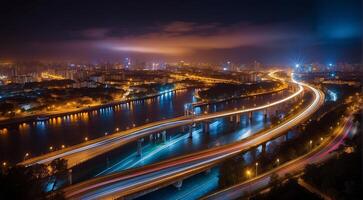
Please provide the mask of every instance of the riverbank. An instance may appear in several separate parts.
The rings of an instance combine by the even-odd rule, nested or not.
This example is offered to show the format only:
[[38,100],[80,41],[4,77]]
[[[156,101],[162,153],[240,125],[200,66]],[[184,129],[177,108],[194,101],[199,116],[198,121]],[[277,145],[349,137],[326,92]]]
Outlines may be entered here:
[[234,100],[251,97],[262,95],[266,95],[280,92],[284,90],[288,89],[289,86],[287,85],[283,85],[285,86],[276,90],[269,91],[257,93],[255,93],[244,95],[234,97],[226,98],[218,100],[211,100],[201,99],[199,95],[197,94],[196,93],[195,98],[199,99],[200,101],[191,105],[194,107],[198,107],[213,103],[222,103],[227,101]]
[[117,105],[131,103],[131,102],[143,100],[157,97],[163,95],[167,93],[175,92],[188,89],[189,88],[194,88],[192,87],[184,87],[186,88],[181,88],[165,91],[160,93],[156,93],[137,98],[130,99],[117,101],[114,101],[104,104],[97,105],[74,109],[65,111],[45,113],[41,113],[33,114],[26,116],[21,116],[7,119],[3,120],[0,120],[0,126],[3,126],[15,124],[37,121],[37,117],[41,116],[42,117],[51,119],[52,118],[62,117],[64,116],[76,114],[80,113],[89,112],[103,108],[112,107]]

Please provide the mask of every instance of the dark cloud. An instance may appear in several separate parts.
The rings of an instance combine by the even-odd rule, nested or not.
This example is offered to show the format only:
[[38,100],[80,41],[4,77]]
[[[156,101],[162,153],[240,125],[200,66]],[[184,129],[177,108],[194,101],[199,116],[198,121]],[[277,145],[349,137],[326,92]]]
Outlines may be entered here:
[[[209,60],[222,59],[231,57],[243,62],[246,58],[268,60],[284,60],[292,52],[301,52],[312,59],[323,59],[332,55],[336,55],[335,59],[342,59],[350,52],[350,56],[345,58],[354,61],[359,60],[361,33],[361,1],[289,0],[266,1],[258,0],[234,1],[211,0],[207,1],[183,1],[179,0],[169,1],[82,1],[60,0],[48,1],[44,0],[30,1],[13,0],[4,2],[0,8],[0,57],[22,58],[93,59],[97,58],[104,59],[119,58],[124,55],[145,56],[162,56],[166,58],[189,58]],[[340,49],[345,49],[343,54]]]

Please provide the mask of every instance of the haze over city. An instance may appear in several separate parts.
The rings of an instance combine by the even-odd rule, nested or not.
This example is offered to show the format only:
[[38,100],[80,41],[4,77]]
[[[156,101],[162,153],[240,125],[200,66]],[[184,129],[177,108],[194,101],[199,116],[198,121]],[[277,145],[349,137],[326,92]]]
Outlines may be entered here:
[[69,0],[4,0],[0,7],[0,199],[84,200],[109,199],[146,200],[219,200],[252,199],[356,200],[362,197],[363,64],[362,33],[362,2],[357,0],[235,0],[168,0],[163,1]]
[[268,64],[290,64],[296,60],[301,59],[310,62],[361,62],[361,38],[362,32],[361,1],[289,1],[283,0],[263,2],[259,1],[217,1],[200,1],[107,1],[101,5],[97,2],[89,1],[19,1],[5,1],[1,7],[2,27],[0,33],[0,59],[51,60],[95,61],[105,60],[116,61],[123,57],[129,57],[151,59],[161,58],[167,61],[173,61],[182,59],[190,61],[218,62],[229,59],[235,62],[250,62],[254,60],[260,60]]

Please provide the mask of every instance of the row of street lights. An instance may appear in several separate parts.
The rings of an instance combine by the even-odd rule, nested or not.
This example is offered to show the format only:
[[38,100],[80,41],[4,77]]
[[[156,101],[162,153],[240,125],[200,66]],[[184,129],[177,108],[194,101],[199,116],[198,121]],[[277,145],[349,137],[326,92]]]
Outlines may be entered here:
[[[255,177],[259,176],[258,175],[258,168],[259,164],[257,161],[255,164]],[[247,174],[248,179],[251,178],[252,173],[251,170],[247,169],[246,172],[246,176]],[[312,146],[313,142],[311,139],[309,142],[310,151],[312,150]],[[276,163],[278,167],[280,163],[280,159],[278,158],[277,157],[276,162]],[[322,137],[320,137],[320,140],[321,142],[325,139]]]
[[[53,145],[52,147],[51,145],[49,148],[49,151],[53,151],[54,149]],[[63,143],[61,146],[61,149],[64,149],[66,147]],[[84,140],[86,142],[89,140],[88,137],[85,137]],[[107,135],[107,132],[104,134]]]
[[[24,161],[29,158],[30,154],[31,153],[25,153],[23,161],[24,159]],[[52,147],[51,145],[49,148],[49,151],[53,151],[54,149],[53,145]],[[63,143],[61,146],[61,149],[64,149],[66,147]],[[89,140],[88,137],[85,137],[84,140],[86,142]],[[3,165],[4,166],[6,166],[6,162],[4,160]],[[108,132],[105,132],[105,136],[109,135],[108,134]],[[119,131],[119,128],[116,128],[116,131]],[[135,125],[136,124],[132,125],[135,126]]]
[[[255,177],[259,176],[258,175],[258,168],[259,164],[257,161],[255,164]],[[247,177],[250,178],[251,178],[252,173],[251,170],[247,169],[246,172]],[[278,167],[280,163],[280,159],[278,157],[276,160],[276,161]]]
[[[23,161],[24,159],[24,161],[29,158],[30,154],[31,153],[25,153]],[[49,148],[49,151],[53,151],[54,149],[53,145],[52,147],[51,145]],[[4,167],[8,164],[4,161],[3,163],[2,163],[3,168]],[[61,149],[64,149],[66,147],[63,143],[61,146]],[[89,140],[88,137],[85,137],[84,140],[86,142]],[[108,134],[108,132],[104,132],[106,133],[103,135],[107,136]],[[116,131],[119,131],[119,128],[116,128]],[[135,127],[135,124],[132,125]]]
[[[25,161],[25,160],[29,158],[30,154],[31,153],[26,152],[28,153],[25,153],[23,160]],[[53,151],[54,149],[53,145],[52,147],[51,145],[49,148],[49,151]],[[4,161],[2,164],[2,165],[4,168],[7,164],[8,163]],[[66,147],[63,143],[61,146],[61,149],[64,149]],[[88,141],[88,137],[86,137],[85,136],[84,141]]]
[[[23,161],[24,160],[25,161],[30,155],[30,153],[25,153]],[[2,166],[5,167],[7,166],[7,162],[5,161],[3,161]]]

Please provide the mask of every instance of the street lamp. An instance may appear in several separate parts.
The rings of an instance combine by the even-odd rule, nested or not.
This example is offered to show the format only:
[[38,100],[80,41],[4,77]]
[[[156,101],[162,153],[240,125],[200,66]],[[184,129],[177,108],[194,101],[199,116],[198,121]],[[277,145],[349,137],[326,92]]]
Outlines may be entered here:
[[280,161],[278,157],[276,160],[277,164],[278,167],[279,165]]
[[314,141],[310,140],[309,142],[310,150],[311,152],[312,146],[312,142]]
[[87,141],[88,141],[88,137],[85,137],[84,140]]
[[255,172],[257,178],[258,172],[258,167],[259,163],[257,161],[255,164]]
[[[251,171],[250,170],[246,170],[246,174],[248,178],[249,180],[251,176]],[[248,194],[250,190],[250,184],[248,181],[247,186],[247,193],[249,197],[249,194]]]
[[31,154],[27,153],[26,153],[24,157],[24,162],[26,159],[26,158]]
[[248,179],[249,179],[251,175],[251,171],[249,170],[246,171],[246,172]]
[[51,147],[50,145],[49,150],[52,151],[53,149],[52,145]]
[[72,169],[69,169],[68,172],[68,176],[69,184],[72,185]]
[[65,147],[65,145],[61,145],[61,148],[64,149]]

